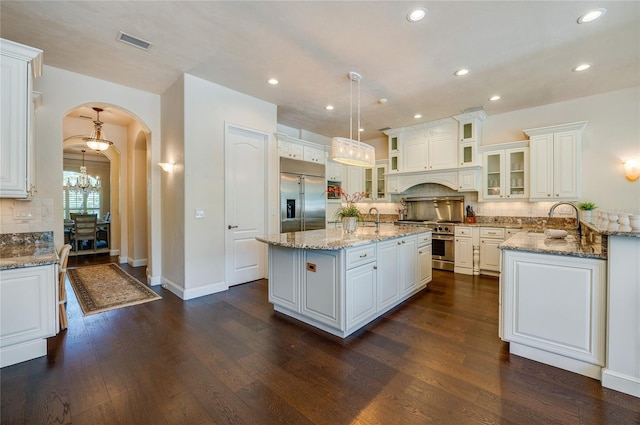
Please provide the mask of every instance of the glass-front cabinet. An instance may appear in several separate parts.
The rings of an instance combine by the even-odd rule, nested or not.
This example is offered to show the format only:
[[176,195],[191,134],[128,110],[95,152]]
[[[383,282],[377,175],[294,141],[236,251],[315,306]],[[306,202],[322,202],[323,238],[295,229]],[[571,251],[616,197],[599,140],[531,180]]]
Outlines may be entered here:
[[483,156],[483,182],[481,200],[494,200],[527,199],[529,195],[528,190],[528,146],[519,147],[485,152]]
[[386,181],[385,174],[387,169],[386,160],[384,161],[378,161],[375,167],[364,169],[364,190],[369,196],[365,199],[374,200],[386,200]]

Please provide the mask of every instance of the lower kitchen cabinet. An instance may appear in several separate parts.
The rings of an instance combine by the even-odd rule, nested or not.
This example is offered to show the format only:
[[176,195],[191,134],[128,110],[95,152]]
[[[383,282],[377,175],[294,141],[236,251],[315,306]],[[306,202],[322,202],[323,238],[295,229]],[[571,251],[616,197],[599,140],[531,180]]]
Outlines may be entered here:
[[606,260],[504,250],[504,269],[500,279],[500,335],[503,340],[510,342],[511,353],[601,380],[601,369],[605,361],[606,287]]
[[377,309],[377,287],[376,289],[377,280],[376,265],[374,261],[369,263],[346,271],[346,294],[345,298],[346,306],[346,326],[347,330],[356,329],[368,322],[376,315]]
[[306,264],[301,294],[302,298],[301,313],[317,321],[333,327],[341,327],[341,280],[338,272],[339,264],[339,257],[338,252],[328,251],[305,251]]
[[418,268],[419,272],[418,279],[418,285],[419,289],[425,288],[432,279],[433,274],[432,271],[432,239],[430,234],[427,235],[420,235],[418,238]]
[[414,235],[409,237],[401,238],[398,242],[399,279],[401,287],[401,296],[409,295],[417,289],[419,283],[418,278],[417,244],[417,239]]
[[301,251],[288,249],[275,246],[269,250],[269,261],[270,279],[269,284],[268,299],[270,303],[282,305],[294,311],[299,312],[300,308],[298,288],[298,282],[300,279],[300,272],[299,268]]
[[470,275],[473,275],[473,248],[472,227],[465,227],[457,226],[455,229],[454,264],[454,272]]
[[503,228],[481,227],[480,232],[480,270],[488,274],[499,274],[500,270],[500,265],[501,255],[499,245],[504,241],[505,229]]
[[378,303],[377,308],[380,312],[386,310],[397,303],[400,298],[400,285],[397,254],[397,243],[395,239],[388,241],[377,243],[378,287]]
[[0,368],[46,355],[47,351],[46,338],[56,335],[58,327],[58,304],[56,272],[56,264],[51,264],[35,267],[25,267],[0,271]]

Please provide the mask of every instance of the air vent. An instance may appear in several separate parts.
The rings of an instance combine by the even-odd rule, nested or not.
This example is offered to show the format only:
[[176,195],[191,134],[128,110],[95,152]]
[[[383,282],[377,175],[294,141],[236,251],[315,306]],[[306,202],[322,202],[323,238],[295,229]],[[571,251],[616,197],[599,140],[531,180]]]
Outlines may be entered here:
[[80,118],[87,119],[93,119],[92,117],[83,115],[79,115],[78,117]]
[[377,130],[378,131],[382,132],[388,130],[392,129],[391,128],[391,127],[386,126],[388,127],[384,127]]
[[153,45],[149,42],[126,33],[120,31],[117,37],[117,40],[129,45],[142,49],[146,51]]

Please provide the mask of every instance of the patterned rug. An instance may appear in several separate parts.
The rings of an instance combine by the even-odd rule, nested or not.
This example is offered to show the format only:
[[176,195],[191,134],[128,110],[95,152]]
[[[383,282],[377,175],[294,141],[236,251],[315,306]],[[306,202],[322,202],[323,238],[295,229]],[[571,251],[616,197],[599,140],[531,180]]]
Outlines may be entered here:
[[162,298],[152,290],[127,273],[115,263],[69,269],[67,273],[84,315],[89,315],[123,307],[144,303]]

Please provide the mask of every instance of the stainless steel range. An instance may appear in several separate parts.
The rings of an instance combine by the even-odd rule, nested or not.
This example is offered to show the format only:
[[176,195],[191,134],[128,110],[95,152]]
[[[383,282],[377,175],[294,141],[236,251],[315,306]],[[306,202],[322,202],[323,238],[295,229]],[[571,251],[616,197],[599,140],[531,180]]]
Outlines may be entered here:
[[407,219],[395,222],[395,224],[404,225],[424,226],[430,229],[433,235],[432,246],[432,268],[453,271],[454,267],[455,246],[454,241],[455,225],[463,221],[464,197],[417,197],[415,198],[405,198],[401,201],[407,208]]

